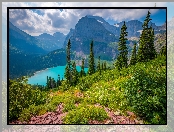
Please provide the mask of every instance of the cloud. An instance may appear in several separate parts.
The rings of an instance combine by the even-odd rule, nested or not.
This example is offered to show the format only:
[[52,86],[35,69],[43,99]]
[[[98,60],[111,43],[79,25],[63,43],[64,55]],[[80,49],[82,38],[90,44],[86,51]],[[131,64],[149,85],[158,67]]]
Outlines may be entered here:
[[[19,10],[17,9],[13,9],[15,10],[10,10],[10,21],[16,26],[30,34],[37,34],[46,32],[52,34],[58,31],[63,33],[66,34],[69,32],[70,28],[74,28],[76,23],[77,23],[80,18],[86,15],[93,15],[100,16],[107,20],[109,19],[112,20],[119,22],[124,20],[137,19],[138,19],[147,14],[147,10],[143,10],[135,9],[132,10],[128,9],[119,10],[113,9],[106,9],[108,10],[100,9],[65,9],[61,11],[58,9],[45,9],[33,10],[23,9]],[[153,7],[155,4],[155,2],[60,2],[8,2],[3,2],[2,5],[3,16],[6,16],[6,12],[5,8],[11,6],[16,7],[14,6],[21,7],[23,6],[28,7],[30,6],[35,7],[88,7],[121,7]],[[164,2],[156,2],[157,7],[158,6],[164,6],[167,4]],[[151,10],[151,14],[157,12],[157,10]]]

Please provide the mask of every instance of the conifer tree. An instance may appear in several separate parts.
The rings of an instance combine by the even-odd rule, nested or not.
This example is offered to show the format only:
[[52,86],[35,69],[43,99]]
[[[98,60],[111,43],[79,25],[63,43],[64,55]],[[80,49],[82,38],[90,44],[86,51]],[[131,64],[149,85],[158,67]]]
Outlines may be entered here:
[[130,65],[132,65],[136,64],[136,43],[134,43],[134,46],[132,52],[130,63]]
[[85,74],[84,67],[84,59],[83,57],[82,62],[80,74],[81,78],[83,76],[85,76],[86,72]]
[[72,81],[75,86],[78,80],[78,72],[76,68],[76,64],[74,60],[72,67]]
[[102,62],[101,69],[102,70],[104,70],[104,64]]
[[166,56],[167,52],[167,47],[165,46],[164,45],[161,49],[159,54],[162,55]]
[[149,49],[148,52],[149,50],[148,56],[149,54],[149,59],[154,59],[155,58],[157,54],[154,46],[154,38],[155,40],[154,29],[153,30],[152,25],[150,26],[149,35],[150,33],[149,38],[149,43],[148,41],[149,46],[148,44]]
[[98,60],[97,71],[100,71],[101,67],[100,69],[100,57],[99,55]]
[[103,65],[103,69],[106,70],[107,69],[106,62],[106,60]]
[[100,60],[100,55],[98,59],[97,72],[98,70],[101,75],[101,71]]
[[126,30],[127,28],[124,20],[124,23],[121,29],[120,37],[119,38],[118,47],[119,53],[116,61],[115,66],[116,67],[119,69],[122,69],[123,67],[127,67],[128,63],[127,65],[128,57],[127,59],[128,49],[126,45],[126,43],[127,37],[126,39],[127,34]]
[[143,30],[140,37],[139,43],[139,47],[137,55],[137,61],[140,62],[144,62],[150,60],[148,59],[152,59],[156,57],[156,52],[154,46],[154,30],[151,25],[149,28],[149,23],[152,19],[150,18],[150,14],[151,14],[149,10],[142,26],[143,28]]
[[57,85],[58,88],[61,84],[60,79],[60,75],[58,73]]
[[66,49],[67,58],[66,56],[67,60],[67,62],[65,70],[65,77],[67,81],[67,82],[71,84],[71,79],[72,79],[71,75],[72,77],[71,72],[71,65],[70,54],[70,50],[71,46],[70,39],[69,39]]
[[95,73],[95,66],[94,59],[93,46],[93,40],[90,45],[90,52],[89,61],[89,65],[88,74],[90,75],[94,73]]

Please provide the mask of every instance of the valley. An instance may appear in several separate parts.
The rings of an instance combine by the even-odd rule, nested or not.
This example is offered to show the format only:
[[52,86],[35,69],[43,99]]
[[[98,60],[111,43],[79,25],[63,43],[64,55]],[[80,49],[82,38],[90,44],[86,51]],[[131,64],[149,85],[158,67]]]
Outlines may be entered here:
[[111,25],[101,17],[88,15],[81,17],[75,25],[74,29],[71,28],[67,35],[57,32],[52,35],[45,33],[38,36],[32,36],[22,31],[10,23],[9,35],[9,72],[10,76],[9,80],[9,124],[150,124],[166,125],[167,121],[167,107],[166,64],[167,60],[166,29],[166,25],[157,26],[151,22],[150,11],[148,11],[143,23],[137,20],[124,21],[113,25]]

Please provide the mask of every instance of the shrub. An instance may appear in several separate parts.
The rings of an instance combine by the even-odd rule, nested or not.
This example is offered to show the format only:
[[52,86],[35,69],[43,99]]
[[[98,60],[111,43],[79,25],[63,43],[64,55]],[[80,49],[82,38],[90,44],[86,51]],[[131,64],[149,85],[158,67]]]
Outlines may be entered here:
[[128,104],[132,107],[135,112],[146,119],[148,123],[157,124],[165,124],[166,122],[166,71],[165,67],[161,67],[161,61],[157,61],[158,59],[149,63],[144,64],[144,66],[139,65],[140,67],[136,69],[135,69],[134,73],[131,78],[127,80],[124,84],[126,98],[128,102]]
[[85,106],[83,105],[79,105],[77,109],[74,109],[67,114],[63,119],[64,123],[67,124],[88,124],[89,121],[92,120],[102,121],[108,118],[107,114],[103,108],[101,108],[89,105]]
[[27,78],[23,77],[22,78],[15,80],[9,80],[9,113],[9,120],[16,119],[17,119],[23,110],[28,108],[32,104],[37,106],[38,105],[46,103],[46,101],[48,98],[46,92],[42,92],[38,89],[33,90],[29,84],[27,84]]

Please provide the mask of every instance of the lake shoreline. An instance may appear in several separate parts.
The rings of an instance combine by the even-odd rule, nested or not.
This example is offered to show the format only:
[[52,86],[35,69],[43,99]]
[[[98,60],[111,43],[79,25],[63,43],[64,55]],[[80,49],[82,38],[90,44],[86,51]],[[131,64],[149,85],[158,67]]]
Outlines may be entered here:
[[[61,80],[66,78],[64,76],[66,65],[62,66],[50,67],[39,71],[36,71],[32,76],[28,77],[28,84],[35,85],[44,85],[44,86],[46,85],[47,77],[47,76],[55,79],[56,80],[58,79],[58,75],[61,75],[59,76]],[[81,70],[81,66],[76,66],[77,71],[80,72]],[[89,68],[85,68],[85,72],[87,73],[88,69]]]

